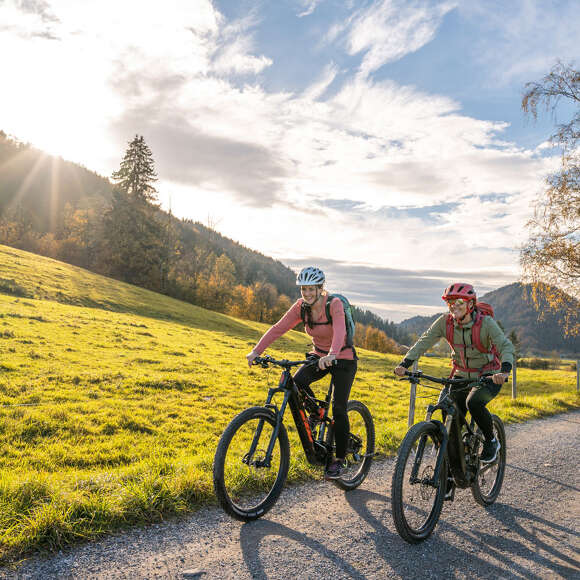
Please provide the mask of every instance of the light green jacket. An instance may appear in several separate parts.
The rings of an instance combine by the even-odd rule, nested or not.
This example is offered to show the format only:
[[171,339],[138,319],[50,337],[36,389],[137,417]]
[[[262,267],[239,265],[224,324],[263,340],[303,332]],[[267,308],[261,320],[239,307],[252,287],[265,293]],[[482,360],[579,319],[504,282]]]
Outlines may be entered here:
[[[455,346],[452,350],[452,357],[458,366],[476,369],[480,369],[492,361],[494,356],[489,353],[481,353],[472,343],[472,335],[471,330],[474,323],[473,320],[461,326],[454,320],[454,340]],[[502,363],[507,362],[513,366],[514,354],[514,346],[491,316],[483,316],[480,337],[482,345],[488,349],[495,345]],[[446,332],[447,314],[442,314],[419,339],[405,355],[405,359],[412,361],[418,360],[424,353],[442,338],[446,338]],[[456,376],[464,376],[470,378],[476,378],[479,373],[474,371],[469,373],[458,370]],[[462,353],[466,364],[462,360]]]

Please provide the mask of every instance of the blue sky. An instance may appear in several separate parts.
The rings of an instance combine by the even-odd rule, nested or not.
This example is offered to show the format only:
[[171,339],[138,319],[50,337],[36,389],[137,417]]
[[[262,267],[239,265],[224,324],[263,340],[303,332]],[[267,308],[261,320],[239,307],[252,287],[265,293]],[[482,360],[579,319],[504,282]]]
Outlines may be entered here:
[[[160,202],[178,215],[214,225],[218,231],[295,268],[315,263],[325,268],[330,289],[351,296],[354,302],[394,320],[439,311],[441,290],[453,279],[474,282],[482,293],[519,279],[518,248],[526,238],[525,226],[546,174],[558,164],[558,153],[545,144],[555,121],[545,114],[536,124],[523,117],[520,104],[524,83],[542,78],[556,62],[577,63],[580,50],[577,39],[580,5],[577,1],[474,1],[317,0],[239,1],[177,0],[162,3],[56,0],[0,1],[0,51],[3,57],[3,84],[13,89],[0,91],[0,129],[108,176],[117,168],[127,143],[136,134],[144,134],[156,161]],[[564,107],[558,114],[564,119],[571,113]]]

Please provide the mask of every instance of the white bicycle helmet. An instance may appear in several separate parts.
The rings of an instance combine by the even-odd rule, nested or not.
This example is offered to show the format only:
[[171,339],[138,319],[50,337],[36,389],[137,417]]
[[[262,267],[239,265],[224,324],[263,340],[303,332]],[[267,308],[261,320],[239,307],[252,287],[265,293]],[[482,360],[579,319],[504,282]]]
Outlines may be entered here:
[[296,285],[300,286],[315,285],[323,284],[325,281],[325,276],[322,270],[318,268],[310,266],[302,269],[298,275],[296,281]]

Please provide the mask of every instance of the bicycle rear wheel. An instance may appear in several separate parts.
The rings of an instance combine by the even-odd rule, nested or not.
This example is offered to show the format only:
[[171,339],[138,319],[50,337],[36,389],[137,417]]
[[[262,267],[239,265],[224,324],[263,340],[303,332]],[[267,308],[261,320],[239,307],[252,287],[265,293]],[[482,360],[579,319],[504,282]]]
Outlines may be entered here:
[[392,510],[395,526],[400,536],[409,543],[417,543],[428,538],[437,524],[441,511],[445,494],[447,475],[447,461],[443,462],[438,481],[434,483],[433,478],[442,435],[436,425],[430,422],[422,422],[415,425],[409,430],[402,443],[398,454],[392,479],[391,500]]
[[267,450],[272,439],[276,422],[276,415],[269,409],[262,407],[253,407],[242,412],[233,419],[220,438],[214,458],[213,471],[214,490],[219,503],[226,513],[241,521],[255,520],[265,514],[276,502],[283,488],[289,468],[290,450],[286,428],[281,423],[274,445],[269,464],[266,460]]
[[340,478],[333,480],[336,486],[344,490],[352,490],[359,486],[365,479],[370,469],[374,453],[375,441],[375,431],[372,416],[368,408],[362,402],[352,400],[348,402],[347,407],[350,429],[345,460],[346,465],[343,469]]
[[494,436],[499,442],[501,446],[496,460],[490,464],[480,464],[477,475],[471,487],[472,494],[476,502],[485,507],[494,503],[500,493],[504,478],[506,463],[506,439],[504,427],[500,418],[496,415],[492,415]]

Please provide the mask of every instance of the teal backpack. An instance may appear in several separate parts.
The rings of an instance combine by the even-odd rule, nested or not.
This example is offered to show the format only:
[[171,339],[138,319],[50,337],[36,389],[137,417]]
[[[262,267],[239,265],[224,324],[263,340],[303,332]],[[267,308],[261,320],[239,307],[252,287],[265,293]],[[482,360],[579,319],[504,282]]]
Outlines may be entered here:
[[[330,294],[327,298],[325,310],[327,321],[325,322],[312,323],[312,325],[321,325],[332,324],[332,319],[330,311],[330,306],[331,302],[334,298],[338,298],[342,303],[345,315],[346,339],[346,346],[343,348],[354,348],[355,323],[353,318],[351,306],[347,298],[339,294]],[[303,323],[306,324],[306,312],[304,302],[301,305],[301,318]]]

